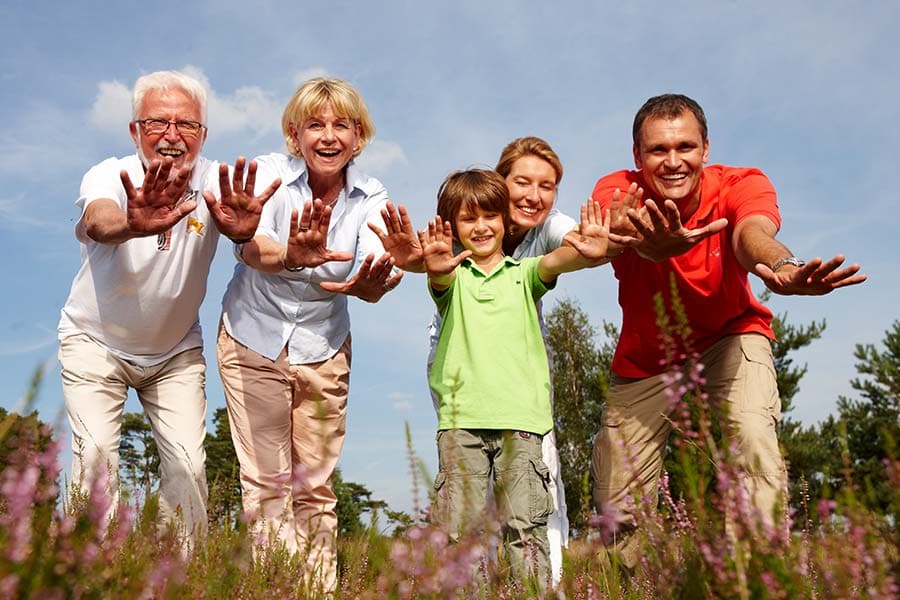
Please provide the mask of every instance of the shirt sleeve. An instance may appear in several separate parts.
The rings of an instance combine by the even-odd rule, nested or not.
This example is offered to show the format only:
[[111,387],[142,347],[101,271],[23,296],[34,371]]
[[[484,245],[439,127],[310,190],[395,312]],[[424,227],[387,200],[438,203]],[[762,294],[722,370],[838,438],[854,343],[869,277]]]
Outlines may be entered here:
[[536,302],[549,291],[555,288],[558,277],[552,282],[548,284],[541,280],[538,273],[538,265],[542,257],[538,256],[524,259],[520,263],[526,275],[523,279],[528,282],[533,300]]
[[762,215],[768,217],[780,229],[781,219],[778,207],[776,193],[773,185],[766,175],[757,169],[741,169],[729,174],[723,184],[721,196],[725,201],[725,215],[729,222],[736,224],[750,215]]
[[[86,209],[94,201],[100,199],[109,199],[113,201],[124,211],[127,207],[127,201],[124,187],[121,182],[120,172],[125,166],[124,162],[116,158],[108,158],[90,169],[84,176],[81,183],[80,194],[74,204],[82,210],[75,226],[75,236],[81,243],[88,243],[92,241],[87,235],[83,220]],[[135,180],[133,173],[129,172],[133,184],[138,188],[141,184],[143,179]]]
[[358,239],[356,257],[356,265],[360,264],[370,254],[374,254],[376,260],[385,253],[382,242],[374,232],[369,228],[368,223],[380,224],[382,221],[381,212],[385,207],[389,197],[386,190],[380,183],[376,190],[366,198],[364,211],[359,224]]
[[554,209],[545,221],[541,226],[541,245],[538,254],[545,254],[554,250],[563,245],[563,238],[575,228],[577,224],[575,220],[568,216]]
[[[282,242],[279,234],[285,227],[289,228],[290,224],[289,218],[290,212],[290,192],[284,182],[263,207],[256,233],[258,235],[264,235],[280,243]],[[255,190],[264,190],[277,178],[281,176],[277,168],[266,155],[255,159],[257,163],[257,172]],[[287,232],[283,236],[287,240]]]
[[637,174],[634,172],[622,170],[610,174],[599,179],[595,186],[591,196],[593,200],[599,203],[601,209],[607,210],[611,207],[613,194],[617,188],[624,193],[632,183],[638,180]]

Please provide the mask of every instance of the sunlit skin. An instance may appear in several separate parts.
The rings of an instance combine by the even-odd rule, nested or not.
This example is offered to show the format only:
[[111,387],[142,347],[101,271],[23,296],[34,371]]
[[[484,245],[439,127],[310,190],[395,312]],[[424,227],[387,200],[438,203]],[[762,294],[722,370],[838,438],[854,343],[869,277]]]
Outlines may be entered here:
[[674,119],[658,118],[648,118],[641,126],[638,144],[633,147],[635,166],[642,172],[646,187],[644,196],[661,205],[668,199],[676,203],[682,219],[687,219],[699,207],[703,166],[709,159],[709,141],[703,139],[700,124],[692,113],[686,111]]
[[479,207],[469,208],[462,205],[454,220],[454,225],[457,238],[462,246],[472,253],[470,259],[486,272],[490,272],[502,259],[503,255],[502,245],[504,234],[504,224],[502,215],[498,212],[485,211]]
[[510,199],[510,216],[511,222],[510,231],[504,245],[510,253],[522,240],[529,230],[543,224],[554,204],[557,188],[557,174],[552,165],[536,155],[525,155],[514,162],[509,173],[505,179],[508,187]]
[[360,128],[352,118],[336,114],[331,103],[327,101],[318,113],[292,128],[292,134],[299,150],[306,162],[310,177],[310,183],[315,197],[327,202],[332,199],[327,192],[332,193],[343,185],[343,170],[352,158],[353,154],[358,147],[360,139]]
[[[163,134],[147,134],[138,123],[132,122],[129,128],[140,157],[146,168],[152,160],[164,161],[169,157],[173,162],[173,174],[183,167],[192,168],[199,156],[208,132],[204,126],[196,136],[186,136],[180,133],[174,124],[170,124]],[[151,118],[171,121],[193,121],[202,123],[202,116],[199,103],[183,90],[178,88],[170,89],[154,89],[147,92],[142,101],[141,107],[137,119],[146,119]]]

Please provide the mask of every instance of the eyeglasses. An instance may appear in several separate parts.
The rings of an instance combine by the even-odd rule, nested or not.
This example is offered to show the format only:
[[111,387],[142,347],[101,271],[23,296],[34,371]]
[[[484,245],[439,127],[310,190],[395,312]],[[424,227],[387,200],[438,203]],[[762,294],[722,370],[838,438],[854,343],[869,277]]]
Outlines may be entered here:
[[152,118],[146,119],[138,119],[133,122],[140,124],[145,133],[149,135],[157,135],[166,133],[171,125],[174,125],[179,134],[186,137],[194,137],[198,136],[205,125],[195,121],[185,120],[172,121],[168,120]]

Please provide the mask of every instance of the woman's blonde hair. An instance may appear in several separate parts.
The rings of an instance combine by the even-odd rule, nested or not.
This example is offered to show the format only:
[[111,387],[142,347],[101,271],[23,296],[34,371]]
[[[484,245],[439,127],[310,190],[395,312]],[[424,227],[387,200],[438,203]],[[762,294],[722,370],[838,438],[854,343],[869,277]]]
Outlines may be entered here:
[[559,157],[547,142],[539,137],[528,136],[515,139],[504,148],[497,163],[495,170],[506,179],[511,171],[513,164],[522,157],[530,155],[536,156],[550,164],[556,173],[556,184],[558,185],[563,175],[563,168]]
[[350,84],[338,78],[316,77],[304,82],[294,93],[285,108],[282,117],[282,130],[289,152],[296,157],[302,156],[290,129],[319,113],[327,103],[331,103],[333,110],[337,115],[351,119],[359,126],[360,138],[358,146],[353,153],[354,158],[359,155],[374,136],[375,128],[366,105],[358,91]]

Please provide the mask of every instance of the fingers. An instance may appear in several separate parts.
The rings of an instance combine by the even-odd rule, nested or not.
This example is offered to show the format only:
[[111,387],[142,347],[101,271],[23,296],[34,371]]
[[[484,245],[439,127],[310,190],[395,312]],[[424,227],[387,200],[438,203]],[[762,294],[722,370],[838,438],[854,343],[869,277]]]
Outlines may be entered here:
[[409,215],[404,205],[400,204],[402,205],[398,205],[398,210],[400,221],[401,230],[407,232],[411,233],[413,229],[412,223]]
[[321,210],[321,201],[315,200],[312,202],[308,202],[304,203],[301,215],[300,216],[298,226],[298,232],[304,232],[309,230],[311,225],[312,217],[316,202],[320,203],[316,212],[317,218]]
[[289,233],[289,239],[294,239],[298,235],[299,231],[299,212],[297,209],[293,209],[290,220]]
[[[376,225],[370,222],[366,222],[368,227],[383,243],[388,236],[388,234]],[[382,211],[382,216],[384,219],[384,215]]]
[[[662,211],[659,208],[654,201],[648,199],[643,206],[645,206],[652,225],[654,230],[658,231],[671,229],[670,225],[672,225],[666,218]],[[674,230],[677,231],[680,227],[680,226]]]
[[671,200],[666,200],[663,204],[663,208],[665,211],[665,218],[669,225],[669,227],[672,231],[676,231],[682,229],[682,223],[680,217],[680,213],[675,202]]
[[[266,189],[258,198],[261,207],[271,198],[278,189],[282,182],[280,178],[276,178]],[[255,175],[255,161],[251,161],[251,166],[254,170]],[[254,186],[255,184],[255,177],[254,179]]]
[[230,199],[233,189],[231,182],[229,180],[229,169],[227,164],[223,163],[219,165],[219,181],[220,193],[223,200]]
[[325,252],[324,257],[326,262],[346,262],[350,261],[354,258],[354,254],[350,252],[340,251],[329,251],[331,250]]
[[462,263],[465,259],[470,257],[473,253],[469,250],[464,250],[453,258],[452,265],[454,269]]
[[120,172],[120,179],[123,185],[126,194],[126,198],[130,201],[137,196],[137,192],[129,176],[127,171],[123,169]]
[[[257,170],[257,164],[255,160],[251,160],[247,168],[247,177],[244,186],[244,192],[251,198],[254,194]],[[238,163],[243,163],[245,157],[238,157],[236,164],[236,168]]]

